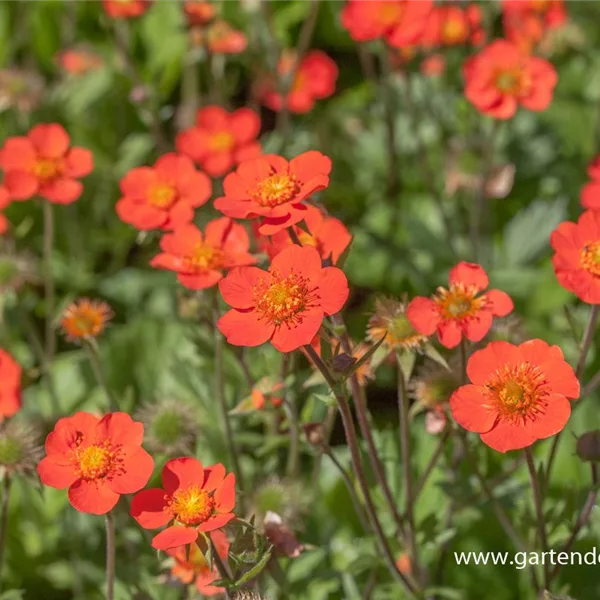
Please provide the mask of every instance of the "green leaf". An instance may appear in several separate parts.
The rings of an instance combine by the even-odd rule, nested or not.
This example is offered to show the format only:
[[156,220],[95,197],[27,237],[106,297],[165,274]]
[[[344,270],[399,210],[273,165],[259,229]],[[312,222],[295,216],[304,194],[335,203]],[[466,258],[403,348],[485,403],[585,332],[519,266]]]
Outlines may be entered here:
[[234,587],[238,587],[247,582],[253,579],[263,571],[271,557],[272,551],[272,545],[263,555],[254,567],[248,571],[240,578],[235,582]]
[[402,372],[405,381],[407,384],[412,375],[412,374],[416,360],[416,353],[411,351],[400,351],[396,353],[398,365]]
[[426,356],[437,363],[441,365],[449,371],[451,370],[447,362],[443,356],[439,352],[431,342],[427,342],[424,346],[424,350],[423,351]]

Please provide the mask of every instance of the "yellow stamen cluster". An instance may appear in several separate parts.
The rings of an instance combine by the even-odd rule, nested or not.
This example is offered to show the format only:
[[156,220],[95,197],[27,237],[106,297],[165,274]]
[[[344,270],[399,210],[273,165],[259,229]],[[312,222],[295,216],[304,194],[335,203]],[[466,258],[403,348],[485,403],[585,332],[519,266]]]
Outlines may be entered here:
[[259,182],[254,189],[250,193],[251,197],[260,205],[266,207],[274,207],[290,201],[294,199],[300,190],[300,185],[294,175],[274,174]]
[[109,306],[103,302],[89,300],[84,298],[79,300],[68,307],[63,314],[61,322],[61,327],[66,336],[72,340],[76,340],[90,338],[94,338],[101,334],[105,328],[106,324],[112,317],[112,312]]
[[160,209],[167,209],[171,207],[177,198],[177,192],[172,186],[161,184],[153,187],[149,190],[148,197],[148,202],[153,206]]
[[186,525],[198,525],[204,522],[213,514],[215,502],[212,496],[197,485],[193,485],[186,488],[178,490],[171,496],[166,498],[167,504],[165,508],[178,521]]
[[222,249],[213,247],[205,244],[197,244],[192,254],[184,259],[187,266],[196,272],[200,272],[208,270],[216,270],[221,269],[224,267],[226,260],[226,255]]
[[108,477],[112,477],[122,471],[122,458],[120,457],[121,451],[119,446],[113,446],[109,440],[99,443],[89,445],[85,444],[85,436],[80,435],[70,456],[71,463],[73,464],[75,473],[81,478],[90,481],[101,479]]
[[451,285],[449,290],[439,286],[434,300],[440,308],[444,319],[449,320],[459,320],[475,316],[485,305],[485,294],[477,298],[478,289],[473,286],[467,286],[461,283],[456,283]]
[[62,161],[53,159],[40,159],[34,163],[32,171],[36,178],[45,182],[49,181],[59,176],[63,170]]
[[600,276],[600,242],[592,242],[585,245],[581,251],[580,256],[580,263],[583,268],[595,276]]

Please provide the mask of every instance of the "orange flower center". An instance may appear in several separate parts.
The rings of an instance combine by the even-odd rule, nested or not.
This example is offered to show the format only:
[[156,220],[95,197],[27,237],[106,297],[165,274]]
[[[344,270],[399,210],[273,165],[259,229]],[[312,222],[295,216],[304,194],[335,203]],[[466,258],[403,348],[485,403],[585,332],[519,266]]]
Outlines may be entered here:
[[65,312],[61,324],[66,335],[72,338],[78,338],[97,337],[103,330],[106,323],[112,315],[109,306],[103,303],[93,303],[83,301],[79,304],[72,304]]
[[210,149],[216,152],[223,151],[227,151],[232,149],[235,145],[235,137],[230,133],[226,131],[222,131],[214,134],[211,138],[209,143]]
[[90,481],[112,476],[122,470],[122,461],[120,457],[120,448],[111,446],[111,442],[107,440],[99,444],[94,444],[81,448],[84,440],[84,436],[80,436],[76,443],[76,447],[72,452],[70,459],[74,466],[74,470],[78,477]]
[[580,263],[583,268],[595,276],[600,276],[600,242],[593,242],[585,245],[581,251],[580,256]]
[[160,209],[169,209],[174,203],[176,199],[176,190],[169,185],[162,184],[154,186],[150,189],[148,199],[150,204]]
[[550,0],[530,0],[530,7],[535,11],[541,13],[545,12],[549,7],[550,5]]
[[187,266],[197,271],[211,270],[220,269],[224,267],[226,256],[223,250],[202,244],[197,244],[192,255],[185,258]]
[[319,245],[317,238],[313,236],[309,233],[299,229],[297,231],[298,238],[302,246],[309,246],[318,247]]
[[548,383],[543,372],[538,367],[527,362],[516,365],[511,365],[503,367],[497,370],[493,378],[486,385],[491,400],[496,406],[500,416],[506,419],[525,422],[529,418],[535,418],[536,414],[545,408],[545,398],[548,393]]
[[43,182],[47,182],[59,176],[62,171],[62,166],[61,161],[50,159],[40,159],[34,163],[33,170],[34,177]]
[[192,486],[176,491],[172,497],[168,497],[166,510],[170,512],[176,520],[186,525],[198,525],[206,521],[213,513],[215,502],[213,498],[204,490],[197,485]]
[[434,300],[440,308],[444,319],[451,320],[459,320],[474,316],[485,306],[485,295],[476,299],[477,289],[472,286],[466,286],[461,283],[451,284],[449,291],[441,287],[437,289],[437,294]]
[[467,30],[463,21],[457,18],[450,19],[446,19],[442,26],[442,37],[443,41],[450,44],[459,42],[464,40],[467,34]]
[[519,68],[514,68],[516,69],[498,71],[495,76],[495,84],[498,90],[506,94],[517,96],[525,94],[530,86],[529,78],[526,72]]
[[300,190],[300,185],[294,175],[274,174],[259,182],[251,193],[252,198],[260,205],[266,207],[274,207],[293,200]]
[[282,279],[277,273],[272,273],[271,283],[267,285],[265,281],[261,280],[254,285],[253,292],[254,303],[257,311],[262,314],[263,318],[277,326],[284,323],[290,326],[294,326],[302,322],[302,313],[311,306],[311,302],[315,299],[313,292],[309,287],[309,280],[293,273]]
[[387,2],[381,2],[378,15],[379,21],[382,24],[386,26],[391,26],[397,23],[400,19],[403,13],[403,6],[397,2]]

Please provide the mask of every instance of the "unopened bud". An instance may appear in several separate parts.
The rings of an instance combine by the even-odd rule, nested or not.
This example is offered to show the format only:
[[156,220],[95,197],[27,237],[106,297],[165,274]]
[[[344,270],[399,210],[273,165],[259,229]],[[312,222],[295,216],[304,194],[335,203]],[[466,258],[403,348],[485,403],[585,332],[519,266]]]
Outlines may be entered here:
[[315,422],[313,423],[308,423],[303,426],[305,435],[309,443],[315,446],[321,446],[325,443],[324,429],[322,423]]
[[584,461],[596,462],[600,461],[600,430],[596,430],[594,431],[587,432],[578,438],[576,448],[577,455]]

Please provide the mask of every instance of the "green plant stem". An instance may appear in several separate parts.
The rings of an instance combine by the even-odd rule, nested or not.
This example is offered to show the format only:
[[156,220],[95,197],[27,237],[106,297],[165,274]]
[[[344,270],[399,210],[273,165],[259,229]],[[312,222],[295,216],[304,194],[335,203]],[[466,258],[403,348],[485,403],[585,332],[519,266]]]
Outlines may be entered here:
[[11,486],[11,475],[7,472],[4,477],[3,486],[3,492],[0,513],[0,590],[1,592],[2,575],[4,564],[4,558],[5,552],[8,521],[8,514]]
[[[587,325],[582,338],[579,356],[575,370],[575,375],[579,380],[582,376],[587,356],[592,344],[596,329],[599,313],[599,305],[592,305],[590,311]],[[544,479],[545,483],[550,481],[551,472],[556,456],[561,436],[562,430],[554,438],[548,456]]]
[[95,377],[99,385],[102,389],[107,399],[107,404],[108,412],[115,412],[118,408],[118,404],[107,383],[102,369],[98,346],[93,338],[84,340],[84,345]]
[[106,540],[106,600],[113,600],[114,596],[115,562],[115,529],[114,518],[111,512],[105,514]]
[[461,384],[463,385],[467,384],[468,380],[467,371],[467,362],[468,360],[466,342],[464,338],[461,340],[459,348],[460,352]]
[[372,500],[360,456],[360,449],[357,434],[348,402],[343,392],[325,364],[313,348],[308,344],[305,349],[312,361],[323,375],[336,399],[342,420],[354,470],[365,501],[365,509],[381,550],[385,564],[392,575],[413,597],[422,598],[422,594],[416,583],[399,571],[377,516],[375,507]]
[[420,575],[420,569],[416,536],[416,529],[413,508],[413,501],[414,497],[411,467],[411,444],[409,426],[408,401],[405,378],[399,359],[397,362],[397,390],[399,417],[399,431],[403,479],[405,498],[405,517],[407,533],[408,548],[415,576],[419,581]]
[[52,268],[52,259],[54,243],[54,229],[53,206],[49,201],[43,200],[43,248],[44,282],[45,322],[45,364],[51,365],[55,353],[56,341],[53,320],[54,316],[55,294],[55,289]]
[[[591,472],[592,486],[588,494],[586,501],[580,514],[574,526],[571,534],[564,546],[561,552],[569,553],[577,538],[582,528],[588,523],[592,510],[597,502],[599,490],[598,485],[599,481],[598,476],[598,465],[595,463],[591,463]],[[549,581],[552,581],[558,574],[562,565],[558,562],[549,576]]]
[[225,433],[226,441],[238,487],[242,492],[245,488],[243,475],[234,438],[226,399],[223,372],[223,337],[217,326],[219,315],[217,290],[215,289],[212,295],[213,306],[214,352],[215,367],[214,380],[214,392],[221,412],[221,416]]
[[438,444],[423,473],[414,487],[412,498],[413,503],[417,498],[425,486],[429,477],[433,471],[443,453],[445,447],[451,432],[451,428],[447,427],[446,428],[441,435]]
[[[211,538],[210,541],[212,558],[222,579],[232,580],[232,576],[227,566],[223,561],[216,548]],[[224,592],[225,598],[230,599],[231,595],[225,587]]]
[[[288,477],[295,478],[298,474],[300,445],[299,442],[299,419],[295,399],[286,388],[284,392],[283,405],[288,421],[290,441],[288,452],[286,467],[286,473]],[[293,364],[295,355],[291,354],[284,354],[282,359],[281,382],[285,383],[289,372],[294,372]]]
[[[525,452],[530,478],[537,523],[538,536],[541,547],[541,550],[544,554],[548,549],[548,544],[543,509],[543,500],[541,494],[541,490],[531,447],[527,447],[524,451]],[[543,579],[544,589],[548,589],[549,581],[549,566],[544,560],[543,569]]]
[[350,478],[346,470],[333,453],[330,447],[327,445],[323,447],[323,452],[332,462],[338,470],[345,484],[356,512],[358,518],[366,534],[370,531],[369,523],[365,514],[353,483]]

